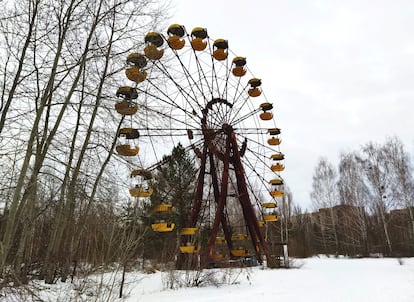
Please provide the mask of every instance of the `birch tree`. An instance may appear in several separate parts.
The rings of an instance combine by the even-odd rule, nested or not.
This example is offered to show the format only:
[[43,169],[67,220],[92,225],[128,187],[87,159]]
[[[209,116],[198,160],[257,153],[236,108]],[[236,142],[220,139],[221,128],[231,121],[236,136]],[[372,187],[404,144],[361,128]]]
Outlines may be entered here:
[[[392,178],[390,183],[392,199],[396,201],[396,207],[402,209],[406,214],[407,219],[402,222],[406,222],[405,229],[408,238],[404,238],[404,236],[397,236],[400,238],[394,238],[399,241],[399,245],[405,246],[404,249],[413,252],[414,250],[414,181],[412,175],[413,170],[409,155],[406,151],[402,142],[396,137],[391,137],[385,142],[384,149],[385,157],[389,159],[391,171],[390,176]],[[394,217],[390,217],[391,220]]]
[[386,152],[384,146],[370,142],[362,147],[362,157],[359,162],[362,164],[366,185],[367,183],[369,205],[375,216],[377,224],[382,231],[383,236],[385,243],[385,249],[382,251],[388,254],[392,254],[393,251],[388,222],[389,222],[389,218],[388,213],[390,209],[394,208],[395,204],[395,200],[392,195],[392,186],[390,158],[386,156]]
[[326,253],[332,251],[337,255],[339,252],[339,243],[337,229],[337,222],[333,207],[338,204],[337,188],[336,184],[337,180],[337,174],[333,165],[325,158],[320,158],[315,169],[312,180],[312,187],[311,198],[314,208],[319,210],[319,221],[318,221],[321,231],[321,241]]
[[368,203],[368,189],[364,181],[363,173],[364,169],[360,162],[358,152],[351,152],[349,153],[343,153],[340,155],[339,170],[339,177],[338,186],[340,202],[341,204],[349,206],[349,216],[344,227],[344,232],[343,236],[348,250],[352,251],[351,254],[358,254],[368,256],[369,251],[368,228],[367,214],[366,207]]

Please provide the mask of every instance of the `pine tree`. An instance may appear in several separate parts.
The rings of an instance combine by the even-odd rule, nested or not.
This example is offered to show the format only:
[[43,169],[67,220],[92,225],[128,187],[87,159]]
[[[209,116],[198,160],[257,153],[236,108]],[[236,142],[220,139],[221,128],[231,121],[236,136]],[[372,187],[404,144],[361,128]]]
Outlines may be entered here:
[[197,170],[193,159],[180,143],[173,148],[171,155],[164,156],[162,163],[157,169],[154,175],[154,193],[151,197],[151,204],[145,211],[144,221],[151,224],[157,218],[157,214],[152,211],[155,206],[161,203],[165,203],[173,205],[174,211],[169,218],[175,225],[174,231],[170,233],[160,233],[150,232],[146,241],[146,257],[159,259],[162,262],[171,258],[176,253],[177,245],[177,237],[178,231],[183,227],[185,222],[190,214],[194,191],[194,187]]

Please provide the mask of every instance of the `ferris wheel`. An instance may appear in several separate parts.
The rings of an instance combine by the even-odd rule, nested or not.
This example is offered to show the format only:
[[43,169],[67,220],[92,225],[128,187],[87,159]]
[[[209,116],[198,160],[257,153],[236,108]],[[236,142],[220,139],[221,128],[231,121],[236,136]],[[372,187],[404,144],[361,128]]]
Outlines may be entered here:
[[[162,163],[162,154],[166,154],[178,143],[184,145],[186,151],[197,159],[198,172],[195,181],[195,188],[191,211],[184,227],[175,231],[175,222],[168,220],[168,214],[174,210],[174,204],[162,202],[154,207],[153,211],[162,218],[152,224],[153,231],[158,232],[178,231],[180,238],[177,267],[181,268],[190,266],[201,254],[204,264],[231,259],[239,259],[253,254],[261,263],[265,255],[269,267],[274,265],[264,231],[266,225],[278,221],[277,204],[284,194],[281,173],[284,169],[284,156],[280,149],[280,130],[276,125],[273,114],[274,106],[266,97],[262,89],[262,80],[253,76],[249,71],[246,57],[234,55],[226,39],[211,39],[206,28],[197,27],[188,32],[184,26],[173,23],[165,33],[149,32],[145,37],[145,46],[142,52],[131,53],[127,58],[126,76],[130,81],[130,86],[120,87],[116,93],[119,99],[115,106],[116,111],[125,117],[127,125],[118,132],[119,140],[116,150],[119,155],[131,158],[141,157],[145,167],[131,171],[131,178],[136,179],[136,183],[128,192],[138,200],[152,197],[153,190],[151,186],[152,170]],[[133,119],[137,119],[146,127],[137,127]],[[206,230],[207,238],[200,239],[201,230]],[[230,213],[236,213],[236,218],[230,217]]]

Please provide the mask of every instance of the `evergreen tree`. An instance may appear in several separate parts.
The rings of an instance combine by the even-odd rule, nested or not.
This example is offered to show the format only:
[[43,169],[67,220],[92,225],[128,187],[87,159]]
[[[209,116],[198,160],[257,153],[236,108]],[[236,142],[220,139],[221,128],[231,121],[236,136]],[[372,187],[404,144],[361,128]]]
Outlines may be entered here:
[[175,224],[174,232],[168,233],[160,233],[150,232],[146,241],[146,257],[159,259],[162,262],[171,258],[176,252],[177,233],[183,227],[185,222],[190,214],[193,199],[196,174],[197,170],[193,159],[183,146],[179,143],[172,151],[171,155],[164,156],[162,163],[157,169],[154,175],[154,193],[151,197],[151,204],[146,210],[146,217],[142,220],[152,223],[158,218],[156,213],[152,211],[155,206],[161,203],[167,203],[173,205],[175,211],[170,215],[169,220]]

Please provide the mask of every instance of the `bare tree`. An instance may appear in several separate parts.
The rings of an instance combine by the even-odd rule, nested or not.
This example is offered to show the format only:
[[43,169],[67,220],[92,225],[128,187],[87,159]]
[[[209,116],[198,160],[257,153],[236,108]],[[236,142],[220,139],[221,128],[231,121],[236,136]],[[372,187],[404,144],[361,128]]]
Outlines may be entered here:
[[392,195],[392,187],[391,168],[389,159],[386,155],[386,147],[371,142],[362,147],[362,159],[360,159],[360,163],[362,164],[365,180],[368,190],[368,199],[370,203],[371,210],[376,216],[378,225],[380,225],[383,232],[386,249],[383,251],[389,255],[393,252],[391,239],[388,226],[389,218],[387,214],[395,205],[395,200]]
[[338,204],[337,187],[336,185],[337,181],[337,176],[334,166],[325,158],[320,158],[315,170],[313,177],[312,186],[311,199],[315,209],[319,209],[318,221],[321,231],[321,240],[326,253],[332,251],[330,247],[333,242],[333,252],[338,255],[339,251],[339,246],[336,217],[334,212],[333,207]]
[[367,256],[369,252],[368,239],[368,223],[367,219],[366,206],[368,202],[368,188],[367,188],[362,175],[363,168],[358,160],[359,156],[355,151],[351,153],[342,153],[340,156],[338,189],[339,191],[340,203],[347,206],[347,215],[342,223],[344,226],[342,236],[344,240],[344,244],[349,253]]
[[[402,211],[408,219],[403,219],[402,223],[406,223],[404,230],[408,237],[398,236],[400,232],[396,232],[394,239],[401,246],[407,246],[402,248],[410,251],[414,251],[414,181],[412,175],[412,166],[409,155],[407,154],[401,141],[396,136],[391,138],[388,138],[384,146],[384,151],[386,158],[388,158],[390,165],[390,171],[391,183],[390,181],[392,200],[396,201],[396,207],[402,209]],[[392,217],[393,212],[391,210],[390,215],[390,219],[394,219],[398,217]]]
[[[6,6],[0,18],[0,32],[3,43],[2,50],[6,56],[0,61],[1,85],[0,154],[7,154],[7,160],[13,159],[13,167],[0,171],[0,178],[8,180],[6,188],[1,188],[0,193],[7,203],[2,223],[0,254],[0,273],[5,273],[6,264],[13,264],[16,276],[25,274],[20,268],[29,269],[32,257],[28,250],[36,244],[35,237],[39,230],[45,230],[44,237],[49,236],[44,261],[52,266],[46,269],[49,282],[59,268],[66,277],[70,261],[74,256],[82,236],[87,214],[105,189],[100,184],[107,176],[113,183],[119,180],[104,173],[114,150],[116,134],[122,122],[122,118],[112,115],[113,97],[118,86],[124,85],[125,80],[120,72],[127,54],[143,43],[145,31],[153,30],[161,15],[162,7],[156,2],[141,0],[73,0],[67,1],[29,0]],[[40,186],[47,177],[52,176],[57,185],[50,194],[45,194],[46,187]],[[0,160],[0,167],[6,166],[6,158]],[[44,228],[46,222],[51,228]],[[54,198],[43,198],[48,195]]]

